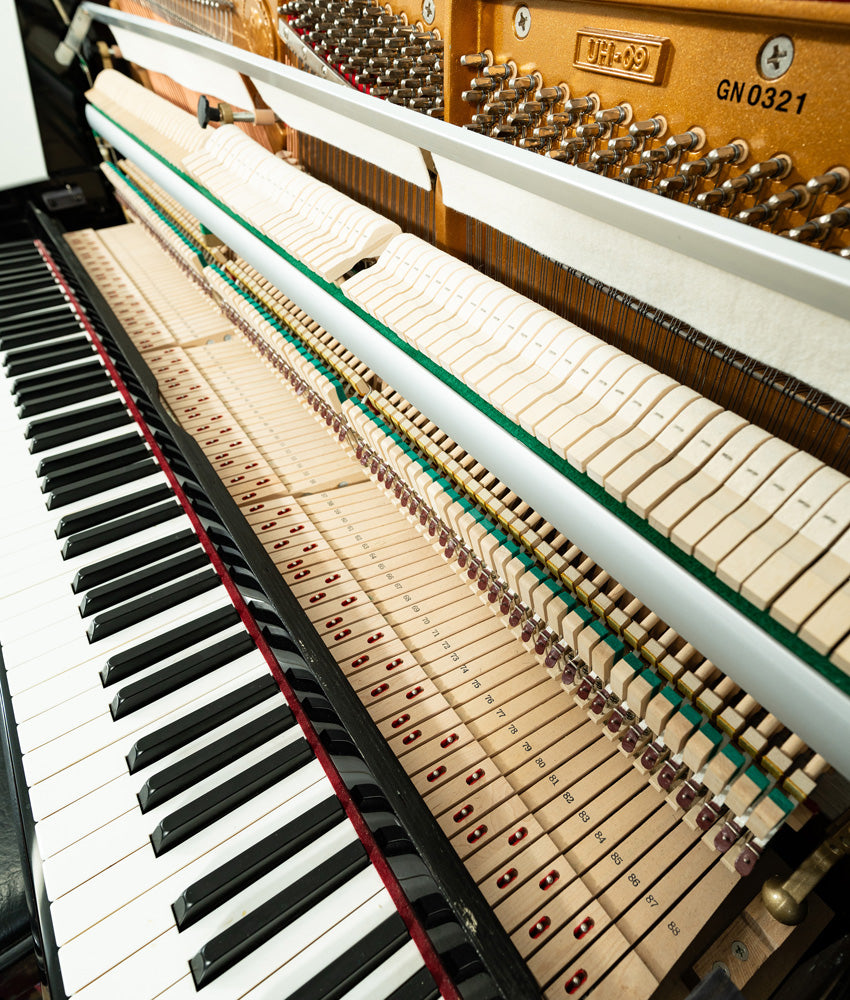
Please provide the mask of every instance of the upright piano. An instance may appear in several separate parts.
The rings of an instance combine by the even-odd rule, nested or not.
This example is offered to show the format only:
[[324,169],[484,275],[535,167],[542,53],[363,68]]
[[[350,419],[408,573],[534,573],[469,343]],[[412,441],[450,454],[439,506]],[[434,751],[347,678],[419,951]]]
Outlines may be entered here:
[[649,997],[825,995],[818,956],[842,936],[840,855],[850,847],[850,413],[850,147],[841,126],[850,11],[844,3],[786,0],[729,5],[701,0],[374,3],[370,0],[119,0],[80,4],[54,57],[87,73],[85,112],[121,222],[72,226],[30,204],[25,230],[0,245],[4,445],[11,480],[4,508],[0,640],[4,735],[28,859],[36,939],[53,997],[390,998]]

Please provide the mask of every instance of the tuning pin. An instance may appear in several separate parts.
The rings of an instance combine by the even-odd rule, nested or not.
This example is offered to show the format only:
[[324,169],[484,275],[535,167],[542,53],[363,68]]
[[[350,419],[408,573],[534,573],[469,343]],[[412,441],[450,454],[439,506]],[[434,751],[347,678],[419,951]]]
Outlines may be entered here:
[[774,194],[765,202],[739,212],[735,217],[738,221],[750,224],[770,220],[782,210],[793,210],[804,207],[811,201],[811,194],[804,185],[796,185],[781,192]]
[[594,116],[594,120],[599,123],[606,125],[609,129],[617,125],[623,124],[629,120],[632,116],[632,108],[627,104],[622,104],[611,108],[601,109],[595,112]]
[[492,58],[488,52],[480,52],[478,53],[461,55],[460,62],[462,66],[475,69],[482,69],[491,64]]
[[711,163],[706,156],[681,164],[679,168],[680,174],[686,178],[691,183],[699,177],[709,177],[720,168],[716,165]]
[[[712,191],[705,194],[712,195],[708,202],[715,206],[728,206],[738,195],[751,192],[759,183],[768,178],[781,178],[787,175],[791,168],[791,162],[789,157],[782,155],[754,165],[739,176],[725,180],[719,187],[713,190],[722,192],[722,197],[716,197]],[[698,204],[703,196],[697,199]]]
[[588,114],[593,113],[597,105],[596,98],[589,96],[568,99],[564,103],[565,109],[570,112],[575,112],[579,114]]
[[729,144],[710,150],[706,157],[709,163],[713,166],[730,165],[738,163],[745,159],[749,152],[747,144],[741,140],[736,140]]
[[608,149],[609,150],[598,151],[593,153],[590,158],[590,163],[595,171],[604,174],[607,170],[621,162],[625,154],[617,151]]
[[716,187],[708,191],[700,193],[695,200],[695,204],[699,207],[705,209],[719,208],[727,206],[731,203],[735,196],[735,191],[721,187]]
[[788,231],[787,236],[798,242],[812,242],[824,239],[836,228],[842,228],[850,226],[850,204],[846,204],[836,210],[809,221],[802,226]]
[[502,139],[511,139],[516,137],[519,133],[519,129],[513,126],[502,123],[495,125],[491,131],[491,135],[495,138]]
[[608,140],[608,149],[616,152],[622,155],[636,150],[641,144],[640,139],[633,135],[625,135],[616,137]]
[[700,130],[692,129],[685,132],[672,136],[666,140],[664,148],[668,153],[668,158],[666,162],[680,156],[684,153],[698,148],[705,140],[704,134]]
[[814,197],[827,193],[839,193],[845,189],[850,181],[850,171],[845,167],[840,166],[832,168],[825,173],[809,180],[806,184],[807,191]]
[[505,80],[510,78],[512,73],[510,65],[506,64],[491,64],[483,67],[483,73],[485,76],[495,80],[501,79]]
[[642,160],[642,162],[635,164],[631,164],[625,167],[620,174],[619,179],[628,184],[650,179],[656,175],[658,169],[656,164]]
[[546,105],[551,106],[562,101],[566,101],[569,97],[569,88],[564,84],[556,86],[542,86],[537,89],[534,96],[536,100]]
[[693,181],[681,173],[678,173],[673,176],[662,178],[658,183],[655,189],[658,193],[664,196],[673,196],[689,189],[692,185]]
[[569,161],[574,162],[575,158],[582,152],[588,149],[588,143],[583,139],[579,137],[570,137],[559,142],[559,148],[563,153],[567,155]]
[[602,123],[596,122],[580,124],[576,128],[576,135],[580,138],[587,140],[602,138],[609,132],[609,127]]
[[536,87],[538,81],[536,77],[531,75],[515,76],[511,81],[511,86],[518,91],[522,93],[526,93]]
[[666,131],[667,125],[666,120],[661,116],[655,116],[647,120],[638,122],[633,122],[629,127],[629,134],[637,139],[644,140],[661,136]]
[[535,127],[532,132],[533,136],[545,140],[557,138],[563,130],[554,125],[544,125]]

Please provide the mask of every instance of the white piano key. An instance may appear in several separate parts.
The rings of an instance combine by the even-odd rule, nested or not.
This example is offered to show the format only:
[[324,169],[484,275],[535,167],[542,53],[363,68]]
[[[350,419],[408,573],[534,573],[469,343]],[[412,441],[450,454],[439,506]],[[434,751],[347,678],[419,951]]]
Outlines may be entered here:
[[[133,744],[143,736],[226,694],[251,680],[265,675],[267,665],[258,663],[255,667],[226,677],[221,685],[186,702],[173,711],[153,717],[154,712],[144,713],[144,719],[133,719],[138,713],[116,721],[103,716],[33,752],[32,756],[45,753],[62,762],[61,768],[30,787],[29,796],[34,818],[39,821],[75,801],[76,789],[93,790],[128,772],[126,757]],[[204,746],[259,714],[269,710],[270,701],[266,700],[214,730],[133,775],[141,785],[149,774]]]
[[[377,928],[383,920],[397,912],[387,890],[382,889],[324,933],[316,942],[306,948],[266,980],[260,983],[245,995],[245,1000],[263,1000],[269,998],[289,996],[324,969],[330,966],[349,949],[355,946]],[[376,992],[371,994],[370,1000],[376,1000],[385,993],[380,986]],[[412,940],[409,944],[416,950]]]
[[[77,727],[103,713],[104,703],[108,704],[116,691],[98,689],[96,677],[90,685],[73,698],[42,710],[31,717],[18,723],[18,735],[24,753]],[[201,603],[199,598],[179,608],[183,613],[178,615],[173,612],[164,612],[161,621],[152,628],[146,628],[160,616],[148,620],[133,630],[128,628],[126,640],[109,647],[109,651],[125,648],[145,637],[150,637],[181,621],[188,621],[203,611],[210,610],[217,605],[225,595],[224,588],[218,594],[214,592],[207,603]],[[57,676],[68,668],[63,660],[57,658]],[[105,661],[105,655],[103,661],[93,661],[97,672]]]
[[[287,976],[286,964],[314,942],[320,942],[322,935],[382,890],[380,880],[374,869],[369,867],[252,953],[250,960],[240,962],[198,993],[189,972],[160,996],[159,1000],[197,1000],[200,995],[206,1000],[221,1000],[248,995],[254,1000],[274,1000],[279,997]],[[158,949],[143,957],[123,974],[131,976],[148,961],[166,960],[166,956],[173,958],[175,953],[162,944]],[[85,990],[79,994],[81,1000],[107,1000],[108,993]],[[182,951],[177,953],[178,964],[183,956]]]
[[[11,460],[14,467],[31,473],[32,477],[37,480],[37,469],[41,460],[56,458],[83,447],[107,443],[115,439],[134,434],[142,439],[143,435],[135,423],[128,422],[128,424],[106,430],[76,442],[72,445],[63,445],[34,454],[29,451],[25,444],[21,447],[17,447]],[[19,435],[19,442],[23,441],[23,437]],[[25,481],[27,477],[23,476],[21,482]],[[15,440],[12,436],[10,443]]]
[[[71,590],[71,584],[77,572],[98,563],[119,558],[134,549],[153,544],[188,528],[194,532],[194,527],[186,514],[181,515],[90,551],[67,559],[62,558],[60,552],[61,543],[52,534],[46,535],[42,531],[36,533],[37,537],[26,548],[27,555],[32,559],[33,566],[26,579],[40,577],[44,580],[61,577],[66,586],[67,593],[79,603],[85,591],[75,594]],[[0,592],[9,593],[12,586],[18,586],[19,572],[10,567],[0,571]],[[201,543],[197,540],[180,551],[188,551],[193,546]]]
[[[43,771],[43,763],[49,763],[46,753],[34,757],[29,761],[32,751],[102,716],[112,718],[108,707],[119,687],[105,690],[94,683],[74,697],[39,711],[30,718],[18,724],[18,734],[22,750],[26,754],[25,767],[28,781],[32,785],[55,771]],[[161,702],[136,711],[143,713],[138,717],[144,720],[147,712],[169,711],[171,707],[182,703],[180,699],[191,698],[219,684],[218,670],[212,670],[207,674],[156,701]],[[253,650],[239,659],[245,661],[232,668],[246,673],[253,665],[265,662],[258,650]]]
[[61,519],[86,511],[96,506],[128,497],[160,484],[168,484],[168,479],[162,471],[158,470],[143,478],[71,504],[59,510],[46,510],[42,499],[41,510],[34,510],[27,499],[13,500],[7,513],[11,517],[22,517],[21,523],[27,525],[43,525],[49,530],[53,530]]
[[[32,643],[19,646],[3,643],[3,650],[10,690],[13,697],[83,664],[91,662],[97,675],[108,657],[120,649],[132,645],[137,641],[130,629],[97,644],[90,644],[84,636],[85,622],[81,617],[79,623],[82,628],[80,635],[72,644],[77,656],[73,655],[69,644],[66,655],[62,654],[63,647],[52,646],[41,656],[34,657],[29,654],[32,644],[37,644],[38,637],[33,637]],[[175,616],[170,627],[189,622],[200,613],[197,609],[232,606],[229,598],[219,590],[210,592],[214,597],[207,602],[208,593],[182,605],[175,606]]]
[[[136,807],[128,806],[128,811],[109,820],[59,852],[42,860],[46,890],[49,898],[55,900],[127,856],[135,850],[149,843],[149,839],[160,820],[251,765],[264,761],[302,736],[301,731],[296,729],[287,732],[248,754],[238,762],[224,768],[217,774],[199,783],[193,788],[145,814]],[[80,811],[73,807],[76,819]],[[113,807],[109,805],[104,808],[109,812]],[[35,830],[39,837],[40,824]]]
[[[79,411],[96,405],[105,404],[111,401],[123,403],[123,398],[116,388],[111,391],[91,398],[86,398],[73,403],[69,403],[34,415],[30,417],[18,418],[14,424],[9,423],[9,429],[12,433],[16,431],[21,439],[26,440],[23,435],[27,427],[31,424],[37,425],[41,422],[62,417],[70,417]],[[132,419],[128,412],[127,416],[128,422]]]
[[[164,630],[181,620],[193,617],[205,610],[210,610],[227,597],[224,587],[218,587],[206,593],[146,620],[111,637],[102,643],[104,659],[112,652]],[[80,663],[97,651],[83,638],[74,637],[70,639],[56,638],[51,631],[51,645],[46,642],[43,647],[36,644],[34,636],[30,641],[21,640],[16,645],[3,645],[3,654],[7,664],[12,663],[18,669],[26,669],[27,661],[43,656],[53,656],[57,658],[57,673],[66,670],[68,660]],[[10,655],[22,651],[27,657]],[[41,713],[40,722],[45,723],[45,713]],[[38,627],[38,619],[36,615],[33,627]],[[75,726],[86,719],[81,719],[74,722]],[[26,727],[19,725],[19,733]],[[68,656],[66,661],[64,654],[67,650]],[[49,738],[59,734],[54,732]]]
[[[179,662],[187,656],[203,652],[223,639],[245,631],[237,624],[207,640],[195,644],[137,672],[123,681],[104,687],[99,674],[105,663],[105,657],[95,656],[77,665],[65,668],[42,684],[12,695],[19,730],[24,730],[31,719],[43,726],[43,735],[52,731],[52,712],[66,710],[70,718],[74,714],[68,706],[75,698],[85,698],[85,703],[97,706],[97,714],[109,715],[109,705],[119,691],[126,686]],[[184,623],[189,624],[197,614],[182,616],[176,623],[176,628]],[[263,658],[256,649],[245,655]],[[217,671],[209,671],[211,676]]]
[[377,968],[343,995],[339,1000],[381,1000],[400,988],[408,979],[424,968],[424,961],[414,941],[407,942]]
[[[321,866],[323,860],[357,839],[351,823],[344,818],[341,822],[292,857],[222,904],[196,923],[178,932],[170,906],[185,887],[200,876],[201,866],[196,863],[165,880],[112,915],[108,920],[96,925],[59,951],[65,989],[75,993],[166,932],[174,940],[177,952],[187,961],[209,940],[232,923],[311,871]],[[295,816],[306,796],[299,796],[289,802],[288,816]],[[173,970],[182,975],[185,967]],[[287,820],[281,815],[280,826]]]
[[[304,801],[306,810],[326,796],[327,782],[318,760],[313,760],[293,774],[253,798],[200,833],[157,858],[149,844],[145,844],[53,902],[50,911],[57,943],[61,947],[88,928],[107,918],[130,901],[200,858],[206,859],[200,872],[206,873],[269,833],[287,819],[289,803],[308,789],[314,789]],[[185,880],[181,877],[182,888],[191,883],[193,876],[187,875]]]
[[291,726],[288,730],[251,751],[236,761],[225,766],[213,775],[198,782],[189,790],[176,795],[157,807],[143,814],[135,797],[144,780],[137,775],[130,775],[125,768],[124,773],[97,788],[91,789],[81,782],[72,791],[76,798],[68,805],[42,820],[36,829],[39,846],[43,860],[60,856],[65,851],[128,811],[137,812],[147,837],[162,818],[256,762],[264,759],[301,737],[302,733],[299,727]]

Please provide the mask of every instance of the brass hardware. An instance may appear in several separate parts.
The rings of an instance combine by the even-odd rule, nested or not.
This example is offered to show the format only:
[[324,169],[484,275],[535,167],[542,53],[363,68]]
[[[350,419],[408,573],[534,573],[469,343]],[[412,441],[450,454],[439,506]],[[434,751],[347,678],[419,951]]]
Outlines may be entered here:
[[806,897],[841,858],[850,852],[850,810],[830,827],[823,843],[807,857],[800,867],[784,880],[778,877],[769,878],[762,889],[762,898],[769,913],[782,924],[795,925],[802,922],[807,912]]

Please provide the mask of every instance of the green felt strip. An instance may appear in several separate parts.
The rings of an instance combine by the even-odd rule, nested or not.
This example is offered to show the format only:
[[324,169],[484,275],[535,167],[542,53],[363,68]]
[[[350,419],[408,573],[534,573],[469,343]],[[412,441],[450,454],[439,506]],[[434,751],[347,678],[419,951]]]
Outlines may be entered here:
[[313,282],[396,347],[482,412],[491,420],[643,537],[733,607],[847,694],[850,694],[850,678],[826,658],[717,578],[715,574],[693,557],[685,553],[624,504],[611,497],[603,487],[581,473],[435,362],[408,344],[346,297],[337,286],[327,282],[248,223],[188,175],[172,164],[103,111],[98,109],[111,122],[270,249]]

